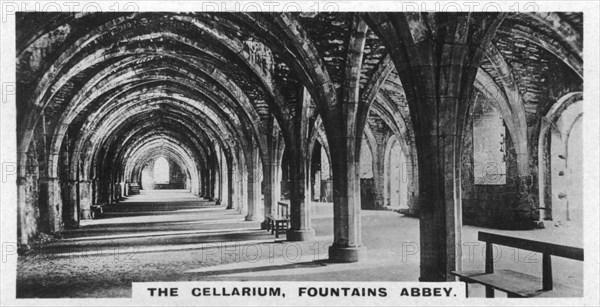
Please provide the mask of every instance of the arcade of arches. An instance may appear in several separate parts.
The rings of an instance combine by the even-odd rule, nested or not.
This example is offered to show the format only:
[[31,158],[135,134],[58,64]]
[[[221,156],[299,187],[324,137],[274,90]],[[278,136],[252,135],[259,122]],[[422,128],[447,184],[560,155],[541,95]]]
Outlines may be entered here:
[[336,263],[361,261],[364,250],[360,216],[366,210],[389,209],[417,218],[420,244],[420,281],[449,280],[458,263],[456,245],[461,239],[461,225],[508,229],[531,229],[545,225],[582,227],[581,122],[583,106],[582,13],[140,13],[18,13],[17,20],[18,238],[22,250],[27,250],[41,234],[57,235],[76,229],[108,208],[127,205],[126,199],[150,190],[180,189],[244,216],[246,221],[264,222],[266,215],[275,214],[279,202],[289,203],[290,224],[286,241],[309,241],[316,235],[311,219],[314,203],[333,203],[333,243],[327,257]]

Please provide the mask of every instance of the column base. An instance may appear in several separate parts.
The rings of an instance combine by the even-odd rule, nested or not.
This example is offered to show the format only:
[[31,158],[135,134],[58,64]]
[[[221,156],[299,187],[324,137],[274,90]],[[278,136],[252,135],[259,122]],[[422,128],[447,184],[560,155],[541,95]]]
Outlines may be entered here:
[[286,240],[289,241],[307,241],[311,240],[315,238],[315,231],[312,227],[308,229],[302,229],[298,230],[288,229],[286,233]]
[[267,226],[269,226],[269,222],[268,220],[264,220],[264,222],[263,220],[261,224],[260,222],[260,228],[261,230],[265,230],[270,227]]
[[260,222],[264,221],[264,217],[263,216],[253,215],[248,215],[245,217],[245,221],[260,221]]
[[421,275],[418,280],[420,282],[439,282],[452,281],[456,281],[456,279],[453,275],[449,274],[448,275],[447,277],[443,275],[440,273],[421,273]]
[[92,219],[91,210],[87,209],[83,209],[85,210],[81,210],[80,214],[80,218],[81,220]]
[[268,220],[264,220],[261,224],[260,229],[262,230],[266,230],[268,227]]
[[65,229],[75,229],[79,228],[79,222],[74,220],[69,220],[71,221],[65,221],[64,224]]
[[332,245],[329,249],[329,261],[334,262],[347,263],[356,262],[366,259],[366,247],[347,247]]

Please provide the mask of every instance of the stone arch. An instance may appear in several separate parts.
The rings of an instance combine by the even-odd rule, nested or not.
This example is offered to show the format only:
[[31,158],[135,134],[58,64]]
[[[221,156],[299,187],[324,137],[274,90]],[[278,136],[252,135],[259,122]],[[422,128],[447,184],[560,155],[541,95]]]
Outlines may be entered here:
[[[409,200],[409,195],[408,182],[405,182],[404,179],[408,180],[407,157],[395,135],[391,135],[387,140],[385,148],[385,156],[384,193],[385,205],[389,207],[401,209],[410,209]],[[400,155],[395,157],[394,155]]]
[[[510,95],[507,95],[487,72],[480,68],[477,73],[474,85],[474,87],[489,98],[495,105],[501,114],[508,130],[516,150],[519,175],[524,176],[529,175],[529,157],[527,131],[527,126],[525,116],[525,112],[523,103],[517,90],[513,89]],[[504,77],[510,80],[505,82],[504,89],[515,87],[512,77]],[[496,58],[500,56],[497,51],[496,52]],[[507,64],[502,60],[500,62]]]
[[[57,78],[69,60],[71,60],[77,53],[81,51],[84,44],[89,44],[95,40],[102,33],[110,33],[110,28],[127,21],[131,17],[118,17],[90,31],[85,36],[78,38],[77,43],[69,45],[50,67],[49,66],[44,75],[39,78],[42,80],[32,96],[39,100],[32,104],[33,108],[37,112],[32,112],[32,116],[26,120],[26,128],[36,122],[39,115],[43,109],[39,104],[49,92],[51,88],[54,89],[61,88],[55,84],[50,84],[49,80],[65,80],[75,75],[75,72],[64,74],[62,78]],[[251,71],[258,73],[259,79],[266,77],[259,73],[261,70],[253,66],[254,64],[249,62],[243,49],[242,42],[227,40],[213,29],[211,29],[199,21],[189,17],[179,16],[178,20],[189,23],[203,32],[205,32],[228,48],[232,48],[233,54],[239,55],[241,61],[250,67]],[[33,133],[32,129],[24,129],[23,137],[19,138],[23,141],[19,145],[20,156],[24,157],[23,153],[27,151]],[[279,91],[270,83],[263,80],[263,84],[267,89],[271,90],[271,96],[273,99],[267,101],[280,101],[278,94]],[[101,54],[97,54],[92,56],[94,59],[105,60],[107,55]],[[285,110],[280,110],[274,114],[285,114]],[[22,171],[24,167],[19,166]],[[222,78],[222,80],[227,80],[227,78]],[[197,44],[191,44],[197,47]],[[80,64],[86,61],[81,61]]]
[[[559,136],[554,140],[559,139],[564,145],[565,135],[566,131],[579,119],[583,112],[583,92],[573,92],[564,95],[552,106],[546,115],[541,118],[541,125],[538,140],[538,190],[540,203],[539,207],[541,211],[540,218],[546,220],[552,220],[553,216],[552,209],[552,168],[551,147],[553,134]],[[573,119],[573,121],[561,127],[556,126],[564,111],[573,105],[581,111]]]
[[[66,122],[58,125],[56,130],[54,134],[56,136],[53,142],[54,152],[60,145],[60,141],[63,139],[59,136],[63,136],[68,126],[69,121],[67,121],[68,116],[60,122]],[[232,121],[229,127],[241,126],[238,117],[234,118],[223,116],[222,118],[227,120],[222,121],[226,123]],[[219,112],[220,109],[215,107],[201,107],[197,106],[198,109],[203,110],[216,110],[208,112],[210,113],[217,114],[214,112]],[[89,104],[93,99],[90,98],[90,96],[85,96],[87,91],[82,90],[80,96],[85,98],[85,102]],[[177,81],[183,84],[188,83],[188,86],[193,86],[184,79],[176,79],[173,81]],[[183,100],[187,100],[192,107],[198,105],[190,99],[180,99]],[[230,128],[230,131],[239,131],[234,128]],[[98,93],[103,91],[99,90]],[[221,122],[220,120],[216,122]],[[79,107],[80,109],[83,107]]]

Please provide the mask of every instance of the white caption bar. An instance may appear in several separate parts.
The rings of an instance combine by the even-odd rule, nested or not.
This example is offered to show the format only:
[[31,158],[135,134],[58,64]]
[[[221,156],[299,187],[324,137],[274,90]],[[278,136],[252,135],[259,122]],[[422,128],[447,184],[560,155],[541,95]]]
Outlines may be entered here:
[[132,298],[137,302],[147,302],[151,304],[158,304],[172,302],[208,305],[229,305],[242,302],[246,305],[332,305],[395,305],[403,301],[407,302],[428,299],[458,299],[466,297],[465,284],[460,282],[445,282],[433,283],[411,282],[262,282],[209,282],[158,282],[132,283]]

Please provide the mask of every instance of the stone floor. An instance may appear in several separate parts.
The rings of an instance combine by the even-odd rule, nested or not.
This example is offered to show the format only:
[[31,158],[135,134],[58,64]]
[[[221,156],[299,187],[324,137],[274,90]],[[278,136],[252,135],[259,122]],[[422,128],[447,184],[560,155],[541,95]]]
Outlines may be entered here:
[[[62,239],[50,243],[28,255],[19,257],[17,272],[17,297],[129,297],[131,293],[131,282],[160,281],[226,280],[233,281],[264,280],[284,281],[297,280],[322,281],[417,281],[419,276],[418,231],[418,220],[390,211],[362,211],[362,238],[367,250],[367,259],[357,264],[334,264],[326,262],[328,246],[332,243],[332,205],[328,203],[313,203],[313,224],[317,237],[312,242],[284,242],[285,236],[276,239],[268,232],[261,230],[258,222],[245,222],[243,215],[208,201],[199,200],[185,191],[146,191],[108,209],[101,219],[85,221],[79,229],[65,232]],[[489,231],[577,246],[583,246],[581,233],[568,226],[526,231]],[[498,251],[496,267],[507,267],[534,274],[541,274],[541,255],[505,248]],[[484,245],[477,241],[477,233],[482,228],[465,226],[463,230],[463,264],[465,269],[483,269]],[[553,262],[556,282],[581,285],[583,281],[583,263],[554,257]],[[475,285],[469,289],[472,296],[483,296],[483,289]]]

